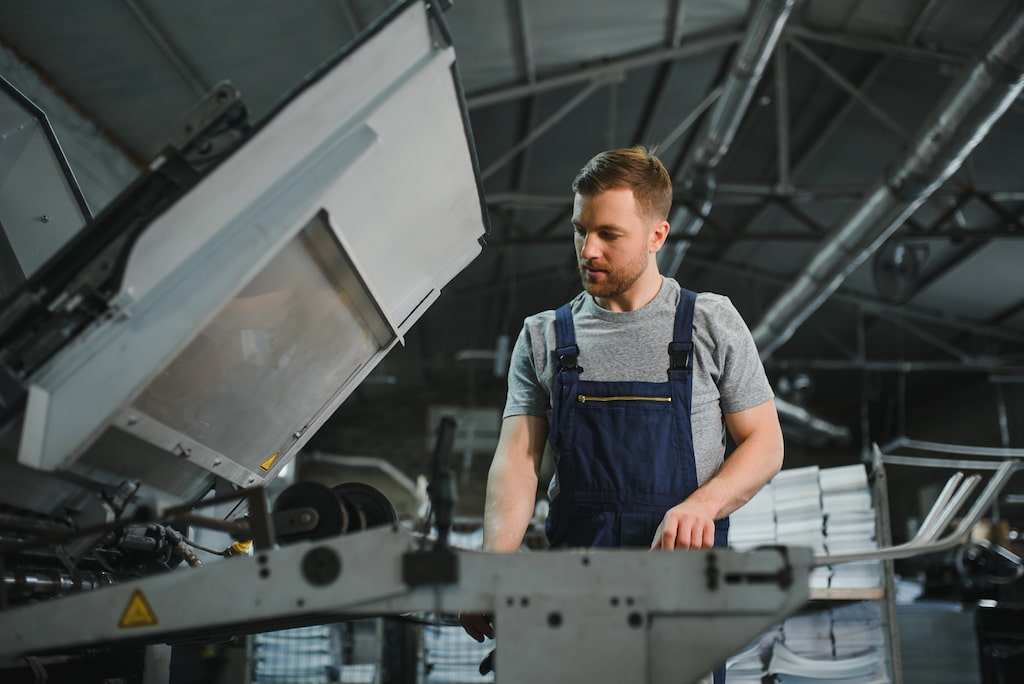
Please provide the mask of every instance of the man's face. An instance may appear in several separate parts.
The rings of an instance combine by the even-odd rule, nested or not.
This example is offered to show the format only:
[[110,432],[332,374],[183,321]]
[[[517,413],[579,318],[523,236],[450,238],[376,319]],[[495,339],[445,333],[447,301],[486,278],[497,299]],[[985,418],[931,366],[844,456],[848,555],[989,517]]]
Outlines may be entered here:
[[632,190],[627,188],[609,190],[593,196],[575,195],[572,221],[574,232],[574,243],[583,286],[588,293],[597,298],[615,298],[628,293],[649,266],[651,250],[651,221],[640,216]]

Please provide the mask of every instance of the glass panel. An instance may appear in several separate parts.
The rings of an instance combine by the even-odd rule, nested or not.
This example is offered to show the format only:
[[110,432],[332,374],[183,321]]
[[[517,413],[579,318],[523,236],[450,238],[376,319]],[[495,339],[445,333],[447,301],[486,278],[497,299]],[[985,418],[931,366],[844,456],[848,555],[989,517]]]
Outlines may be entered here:
[[212,321],[175,360],[141,394],[134,407],[167,426],[251,469],[293,442],[292,434],[302,429],[394,335],[329,228],[326,213],[321,211]]

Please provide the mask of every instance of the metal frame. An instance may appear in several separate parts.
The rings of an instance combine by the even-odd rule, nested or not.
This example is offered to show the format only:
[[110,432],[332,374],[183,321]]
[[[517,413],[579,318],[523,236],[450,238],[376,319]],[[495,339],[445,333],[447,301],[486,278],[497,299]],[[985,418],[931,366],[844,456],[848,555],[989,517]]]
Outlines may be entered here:
[[0,657],[18,657],[39,652],[60,652],[100,643],[158,643],[322,623],[352,617],[422,612],[447,613],[463,610],[494,613],[500,632],[499,678],[504,681],[676,682],[698,680],[771,625],[799,609],[808,599],[809,549],[783,547],[745,553],[715,549],[671,554],[632,550],[575,550],[530,554],[495,554],[441,550],[419,551],[416,539],[401,528],[380,528],[350,535],[312,541],[222,561],[194,571],[174,571],[135,582],[0,612]]
[[[964,479],[963,473],[955,473],[949,480],[930,510],[913,539],[900,545],[867,551],[816,557],[813,564],[817,567],[852,562],[904,558],[946,550],[964,542],[985,511],[995,502],[1001,490],[1020,466],[1020,460],[1007,460],[999,464],[985,488],[978,496],[971,507],[953,530],[944,536],[940,536],[966,503],[970,495],[982,478],[976,475]],[[895,462],[883,457],[882,461]]]

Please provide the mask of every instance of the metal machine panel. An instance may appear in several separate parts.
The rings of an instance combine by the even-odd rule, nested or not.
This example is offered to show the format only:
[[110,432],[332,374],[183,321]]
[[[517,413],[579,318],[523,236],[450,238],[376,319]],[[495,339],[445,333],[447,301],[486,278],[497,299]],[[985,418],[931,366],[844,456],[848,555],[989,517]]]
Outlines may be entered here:
[[[31,376],[17,444],[17,463],[34,469],[66,473],[105,485],[138,478],[145,493],[162,500],[190,498],[208,486],[212,473],[242,487],[270,481],[439,295],[442,288],[479,253],[487,224],[460,90],[453,70],[454,52],[433,42],[426,6],[406,2],[335,62],[313,75],[236,150],[133,237],[119,286],[106,311]],[[152,173],[172,161],[165,155],[153,162]],[[71,295],[61,308],[77,304]]]

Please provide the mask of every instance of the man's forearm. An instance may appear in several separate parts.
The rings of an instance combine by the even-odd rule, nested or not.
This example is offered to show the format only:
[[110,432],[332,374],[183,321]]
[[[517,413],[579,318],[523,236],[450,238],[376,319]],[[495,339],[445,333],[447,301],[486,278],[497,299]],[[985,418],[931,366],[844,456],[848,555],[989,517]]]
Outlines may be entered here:
[[716,475],[695,491],[686,501],[702,505],[712,519],[723,519],[746,503],[778,472],[782,462],[782,449],[771,445],[763,446],[749,440],[733,452]]
[[521,544],[533,515],[538,481],[536,475],[532,473],[516,472],[507,465],[496,461],[492,466],[488,479],[484,517],[484,531],[483,550],[488,551],[511,552],[517,550]]
[[783,463],[784,444],[773,401],[741,413],[728,415],[726,421],[738,446],[727,459],[717,473],[686,500],[703,506],[711,518],[720,519],[727,516],[750,500],[781,468]]
[[547,421],[543,418],[524,415],[514,415],[503,420],[495,455],[489,470],[484,515],[484,533],[483,550],[488,551],[511,552],[519,548],[532,517],[536,500],[540,464],[547,436]]

